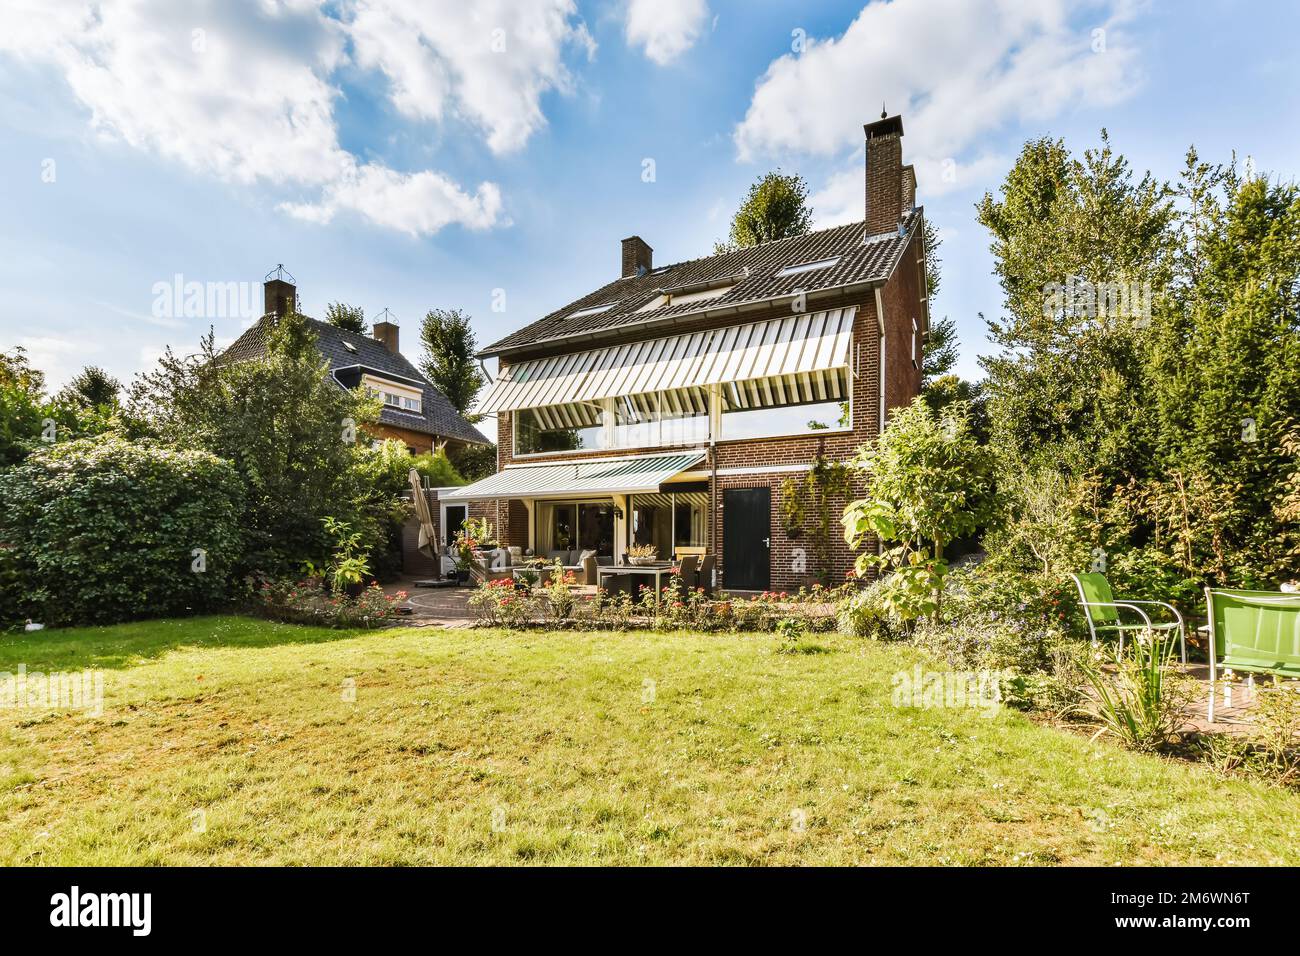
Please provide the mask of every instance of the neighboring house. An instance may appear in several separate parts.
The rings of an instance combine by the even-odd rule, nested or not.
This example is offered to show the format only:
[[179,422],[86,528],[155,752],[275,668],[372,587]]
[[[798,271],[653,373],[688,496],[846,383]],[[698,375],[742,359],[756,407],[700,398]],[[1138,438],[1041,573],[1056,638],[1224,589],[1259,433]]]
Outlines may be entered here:
[[[854,562],[838,523],[845,496],[831,501],[829,567],[818,567],[818,522],[805,481],[814,460],[847,461],[861,444],[877,436],[891,409],[908,404],[920,391],[922,347],[929,326],[921,209],[915,206],[915,171],[901,161],[902,118],[893,116],[866,125],[865,220],[724,254],[656,268],[650,246],[637,236],[622,240],[620,277],[485,348],[480,355],[499,359],[498,375],[481,400],[479,411],[498,415],[498,473],[471,485],[441,492],[442,507],[490,508],[504,544],[543,553],[570,548],[595,549],[605,563],[620,558],[631,543],[652,543],[664,559],[684,548],[705,548],[717,554],[724,587],[742,590],[784,589],[812,583],[823,575],[841,581]],[[802,481],[794,499],[808,510],[801,533],[787,534],[781,506],[782,487],[792,478]]]
[[[399,352],[399,328],[389,320],[373,324],[373,337],[340,329],[327,323],[307,317],[334,382],[347,389],[366,387],[382,397],[383,405],[377,425],[367,426],[375,439],[398,439],[415,453],[429,452],[442,443],[451,454],[470,444],[488,444],[486,437],[467,421],[435,387]],[[297,308],[296,286],[279,276],[265,281],[265,314],[221,354],[224,361],[241,361],[264,356],[270,329],[278,318]]]

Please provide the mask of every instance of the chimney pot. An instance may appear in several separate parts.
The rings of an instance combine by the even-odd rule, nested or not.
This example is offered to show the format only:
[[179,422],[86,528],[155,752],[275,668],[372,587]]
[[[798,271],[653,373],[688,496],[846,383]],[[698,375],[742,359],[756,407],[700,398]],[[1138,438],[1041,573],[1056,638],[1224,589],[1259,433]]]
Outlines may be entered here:
[[296,311],[296,286],[281,278],[275,278],[264,281],[264,314],[282,317]]
[[399,354],[399,329],[396,323],[388,321],[374,322],[373,329],[373,338],[383,344],[392,354]]
[[627,277],[647,274],[652,268],[653,249],[638,236],[632,236],[622,240],[621,249],[621,277]]

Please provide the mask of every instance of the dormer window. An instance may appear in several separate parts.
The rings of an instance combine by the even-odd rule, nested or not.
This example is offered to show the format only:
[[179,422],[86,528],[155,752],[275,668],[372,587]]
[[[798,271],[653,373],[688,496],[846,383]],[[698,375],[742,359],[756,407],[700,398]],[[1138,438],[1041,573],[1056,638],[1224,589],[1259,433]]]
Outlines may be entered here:
[[422,414],[422,390],[413,384],[398,383],[368,373],[363,376],[362,385],[370,393],[379,397],[386,408],[409,413]]
[[841,258],[837,256],[831,258],[788,266],[781,269],[776,273],[776,277],[786,277],[830,268],[838,264]]

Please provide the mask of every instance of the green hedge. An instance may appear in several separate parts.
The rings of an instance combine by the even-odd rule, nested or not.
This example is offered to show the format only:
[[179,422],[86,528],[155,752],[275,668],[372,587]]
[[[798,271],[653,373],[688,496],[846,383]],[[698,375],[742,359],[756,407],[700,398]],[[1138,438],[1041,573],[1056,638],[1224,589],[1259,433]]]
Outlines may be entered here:
[[[211,454],[132,444],[116,437],[73,441],[38,450],[17,467],[0,472],[0,589],[1,618],[31,618],[52,625],[107,623],[145,617],[200,612],[221,604],[229,595],[231,570],[240,557],[241,483],[231,464]],[[196,568],[196,548],[203,551],[201,568]]]

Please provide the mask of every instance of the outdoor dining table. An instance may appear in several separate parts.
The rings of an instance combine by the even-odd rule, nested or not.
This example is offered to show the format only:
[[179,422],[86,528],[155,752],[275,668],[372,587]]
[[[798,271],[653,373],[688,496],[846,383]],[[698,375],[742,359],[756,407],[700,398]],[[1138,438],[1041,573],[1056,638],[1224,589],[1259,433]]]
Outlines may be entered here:
[[654,580],[654,589],[656,606],[659,602],[662,590],[662,577],[671,576],[674,566],[673,562],[659,562],[652,565],[635,565],[627,564],[598,566],[597,571],[597,580],[599,585],[604,578],[621,575],[635,575],[652,576]]

